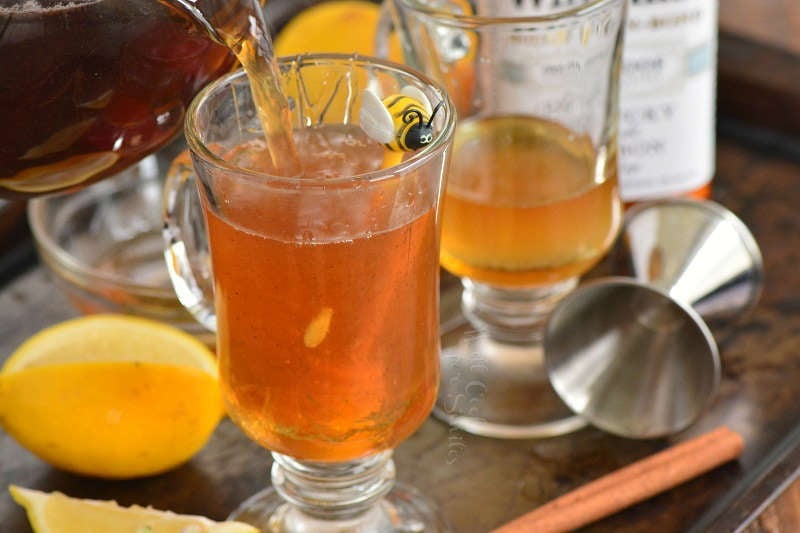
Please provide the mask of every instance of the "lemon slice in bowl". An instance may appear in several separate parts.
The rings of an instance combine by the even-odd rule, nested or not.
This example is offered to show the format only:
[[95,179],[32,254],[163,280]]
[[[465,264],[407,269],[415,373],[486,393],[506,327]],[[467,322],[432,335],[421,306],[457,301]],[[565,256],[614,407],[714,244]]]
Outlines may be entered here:
[[9,490],[13,499],[25,509],[35,533],[81,533],[97,531],[119,532],[176,533],[258,533],[258,528],[238,522],[215,522],[202,516],[184,515],[137,506],[121,507],[114,502],[71,498],[59,492],[48,493],[10,485]]
[[214,355],[204,344],[177,328],[146,319],[120,315],[91,315],[64,322],[41,331],[22,344],[7,361],[0,372],[0,426],[24,447],[53,466],[75,473],[106,478],[132,478],[160,473],[186,462],[204,446],[223,415],[223,410]]

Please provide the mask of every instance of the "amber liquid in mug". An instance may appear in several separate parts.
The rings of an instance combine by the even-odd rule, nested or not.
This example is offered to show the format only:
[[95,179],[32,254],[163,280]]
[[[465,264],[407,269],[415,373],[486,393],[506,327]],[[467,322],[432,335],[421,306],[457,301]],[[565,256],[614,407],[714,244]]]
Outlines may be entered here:
[[[312,238],[311,233],[298,227],[294,213],[314,197],[294,195],[282,198],[272,190],[261,199],[253,188],[237,197],[234,182],[230,191],[222,190],[218,196],[234,195],[236,200],[213,209],[204,198],[214,272],[220,376],[229,414],[252,439],[268,449],[299,459],[321,461],[350,460],[395,447],[421,425],[435,402],[438,378],[438,278],[435,215],[432,208],[411,220],[403,221],[385,231],[354,237]],[[380,168],[385,148],[366,137],[358,127],[328,126],[298,130],[296,140],[305,176],[346,177]],[[262,140],[232,150],[225,159],[248,168],[271,168]],[[321,219],[347,220],[351,203],[339,202],[315,207],[326,210]],[[329,154],[317,147],[326,144],[331,147]],[[379,201],[379,190],[371,201]]]
[[[299,176],[303,171],[292,133],[291,113],[288,102],[281,89],[277,64],[270,35],[265,25],[260,5],[267,0],[200,0],[200,5],[205,9],[209,24],[234,54],[247,75],[257,114],[267,142],[266,149],[270,159],[273,174],[284,176]],[[179,0],[161,0],[175,5]]]
[[444,203],[441,262],[447,270],[458,276],[489,284],[505,286],[536,286],[562,281],[586,272],[601,258],[611,244],[620,222],[621,208],[617,195],[617,174],[615,150],[607,149],[608,161],[601,160],[590,139],[553,122],[529,117],[506,116],[484,119],[468,119],[458,125]]

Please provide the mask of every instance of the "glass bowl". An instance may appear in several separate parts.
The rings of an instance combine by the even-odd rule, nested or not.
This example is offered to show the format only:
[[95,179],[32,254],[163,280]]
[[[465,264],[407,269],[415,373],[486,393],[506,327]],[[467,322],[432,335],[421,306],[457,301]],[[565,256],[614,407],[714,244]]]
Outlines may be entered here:
[[176,326],[194,335],[208,344],[213,344],[213,334],[204,329],[180,304],[172,287],[164,258],[164,246],[162,236],[161,203],[163,182],[173,151],[149,156],[137,164],[104,181],[75,193],[35,198],[28,202],[28,219],[41,260],[55,275],[53,279],[80,313],[120,313],[150,318]]

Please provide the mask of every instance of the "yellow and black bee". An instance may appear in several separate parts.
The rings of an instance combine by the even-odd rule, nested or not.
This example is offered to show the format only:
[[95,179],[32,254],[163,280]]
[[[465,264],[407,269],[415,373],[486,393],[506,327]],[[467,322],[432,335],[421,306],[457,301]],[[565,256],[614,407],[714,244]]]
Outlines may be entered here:
[[379,142],[383,143],[390,151],[411,151],[419,149],[432,142],[434,135],[432,121],[441,104],[440,102],[432,111],[429,101],[423,92],[413,86],[405,86],[400,93],[388,96],[382,100],[370,89],[366,89],[363,94],[360,115],[360,123],[367,135]]

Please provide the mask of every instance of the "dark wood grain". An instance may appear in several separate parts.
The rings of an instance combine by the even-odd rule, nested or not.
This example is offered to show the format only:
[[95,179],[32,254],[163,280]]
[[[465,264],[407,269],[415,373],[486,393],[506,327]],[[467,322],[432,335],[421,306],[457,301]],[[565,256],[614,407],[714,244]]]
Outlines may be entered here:
[[744,533],[769,533],[792,532],[800,530],[800,482],[783,493],[775,503],[767,508],[757,519],[744,530]]
[[771,47],[791,52],[800,55],[800,4],[795,0],[772,0],[764,1],[742,0],[720,0],[720,26],[723,31],[743,37]]
[[800,135],[800,54],[761,44],[736,34],[722,33],[720,38],[718,82],[718,105],[720,114],[737,118],[750,124],[768,128],[790,135]]
[[718,106],[721,114],[791,135],[800,135],[800,3],[795,0],[770,0],[766,2],[757,2],[750,0],[720,0],[720,34],[718,90]]

